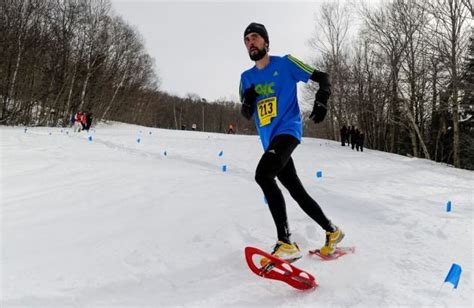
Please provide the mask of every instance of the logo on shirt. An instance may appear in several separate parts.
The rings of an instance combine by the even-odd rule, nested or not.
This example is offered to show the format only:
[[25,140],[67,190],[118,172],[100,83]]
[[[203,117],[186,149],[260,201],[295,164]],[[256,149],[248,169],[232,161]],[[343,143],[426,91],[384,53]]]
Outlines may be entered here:
[[260,95],[267,95],[274,94],[275,92],[273,88],[275,83],[273,82],[269,83],[263,84],[257,84],[255,87],[255,91]]
[[276,71],[273,73],[273,77],[275,77],[279,75],[278,71]]

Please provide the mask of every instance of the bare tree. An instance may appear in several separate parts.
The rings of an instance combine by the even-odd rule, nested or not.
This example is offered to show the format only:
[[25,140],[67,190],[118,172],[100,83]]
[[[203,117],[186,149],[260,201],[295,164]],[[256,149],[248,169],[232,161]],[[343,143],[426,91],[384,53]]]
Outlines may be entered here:
[[391,123],[390,130],[390,141],[389,148],[390,152],[399,152],[399,146],[400,126],[402,126],[399,93],[399,75],[403,57],[407,45],[407,41],[406,37],[401,29],[401,11],[403,0],[396,0],[374,11],[366,7],[362,7],[365,25],[372,37],[372,43],[379,47],[387,58],[390,67],[391,97],[390,112],[389,119]]
[[105,55],[109,46],[107,41],[108,37],[107,32],[110,20],[107,15],[110,9],[110,3],[106,0],[82,0],[85,7],[84,26],[83,33],[86,44],[85,43],[86,65],[86,76],[83,83],[79,108],[80,110],[84,106],[87,87],[90,79],[95,69],[97,69],[99,59]]
[[355,43],[354,49],[355,53],[351,68],[353,77],[352,82],[353,93],[352,98],[352,108],[351,112],[355,116],[349,117],[349,123],[356,123],[365,133],[368,146],[374,149],[378,149],[385,150],[387,128],[390,122],[386,121],[387,106],[389,102],[388,90],[389,86],[388,80],[390,80],[389,71],[384,64],[385,58],[373,49],[368,35],[362,32],[359,38]]
[[0,6],[3,17],[7,22],[6,34],[11,39],[12,47],[8,59],[8,69],[5,84],[2,103],[0,110],[0,121],[4,122],[8,120],[10,115],[15,114],[20,105],[16,100],[14,106],[10,106],[12,99],[16,95],[15,91],[21,62],[22,62],[28,33],[35,25],[38,20],[38,11],[42,4],[40,0],[5,0]]
[[[130,71],[137,66],[139,60],[138,57],[142,47],[142,44],[137,37],[136,33],[127,25],[124,22],[121,18],[115,18],[112,27],[114,35],[112,39],[114,40],[110,51],[114,58],[110,60],[112,65],[108,70],[110,74],[110,79],[113,80],[115,89],[109,103],[106,107],[101,116],[101,118],[106,118],[110,110],[113,105],[118,93],[124,86],[126,78],[129,77]],[[115,81],[115,77],[119,79]]]
[[472,1],[468,0],[461,0],[462,4],[468,9],[471,14],[471,17],[474,18],[474,12],[473,5]]
[[[348,93],[349,67],[347,63],[348,59],[348,49],[349,43],[348,34],[350,18],[350,10],[347,4],[343,4],[338,0],[333,2],[326,2],[322,4],[315,28],[314,36],[310,41],[310,46],[319,52],[320,57],[313,60],[313,64],[316,68],[329,73],[332,86],[332,93],[329,105],[328,121],[326,121],[331,132],[330,137],[336,139],[338,135],[339,127],[346,123],[349,117],[350,112],[347,107],[350,106]],[[315,84],[307,84],[308,97],[314,96],[315,88]]]
[[403,104],[403,110],[406,115],[408,130],[411,140],[413,156],[419,157],[419,149],[418,144],[420,145],[425,158],[430,159],[430,155],[422,134],[424,121],[426,115],[424,111],[427,102],[425,98],[425,90],[427,82],[426,74],[427,60],[425,52],[427,45],[425,33],[427,21],[425,9],[414,2],[416,1],[397,1],[396,4],[400,14],[400,26],[407,43],[404,53],[402,68],[405,77],[402,81],[406,88],[406,92],[403,86],[399,88]]
[[468,37],[467,25],[468,11],[467,6],[463,4],[461,0],[433,0],[425,3],[427,11],[433,17],[431,25],[431,34],[438,49],[439,54],[447,69],[449,74],[450,104],[452,115],[453,143],[453,158],[454,166],[459,168],[461,166],[460,151],[459,105],[460,101],[460,81],[461,77],[460,70],[462,63],[465,59],[465,55],[467,51]]

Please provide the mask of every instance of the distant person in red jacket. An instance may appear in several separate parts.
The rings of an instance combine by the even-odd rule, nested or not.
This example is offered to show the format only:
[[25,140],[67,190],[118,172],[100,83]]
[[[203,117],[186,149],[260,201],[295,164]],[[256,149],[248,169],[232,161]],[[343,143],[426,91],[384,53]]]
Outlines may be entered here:
[[227,133],[230,134],[235,134],[235,132],[232,124],[229,124],[228,130]]
[[80,132],[81,130],[85,129],[86,124],[87,122],[85,114],[81,111],[80,111],[78,112],[77,112],[74,118],[74,131]]

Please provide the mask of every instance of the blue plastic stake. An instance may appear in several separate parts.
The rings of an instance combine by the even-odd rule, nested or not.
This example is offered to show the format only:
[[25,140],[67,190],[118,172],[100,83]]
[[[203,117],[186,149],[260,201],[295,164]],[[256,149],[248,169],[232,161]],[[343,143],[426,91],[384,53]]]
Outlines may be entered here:
[[447,212],[451,212],[451,205],[452,205],[451,201],[448,201],[446,205],[446,210]]
[[222,171],[225,172],[227,171],[227,166],[226,165],[222,165]]
[[462,269],[460,265],[456,264],[452,264],[452,265],[444,281],[444,282],[448,282],[452,283],[455,289],[457,288],[458,284],[462,271]]
[[322,178],[322,171],[317,171],[316,174],[317,179],[318,178]]
[[93,140],[92,136],[89,136],[88,139],[91,143]]

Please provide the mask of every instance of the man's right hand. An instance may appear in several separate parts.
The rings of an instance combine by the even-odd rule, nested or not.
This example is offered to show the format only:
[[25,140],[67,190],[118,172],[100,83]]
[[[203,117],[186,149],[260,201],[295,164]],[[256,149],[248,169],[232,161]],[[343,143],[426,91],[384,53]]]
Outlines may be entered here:
[[243,97],[241,112],[244,117],[249,120],[250,120],[253,114],[256,101],[258,95],[256,91],[255,92],[255,87],[253,83],[250,87],[245,90]]

